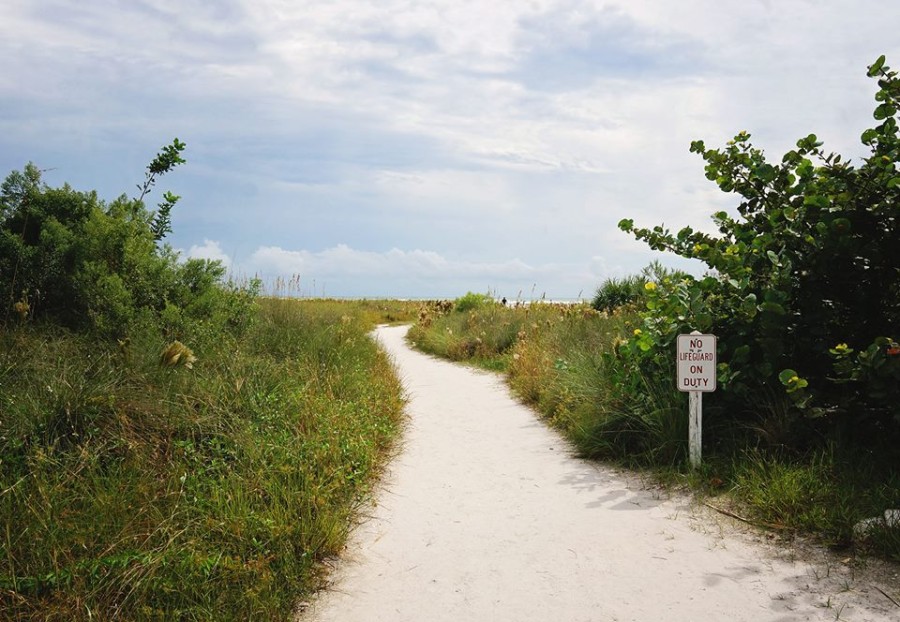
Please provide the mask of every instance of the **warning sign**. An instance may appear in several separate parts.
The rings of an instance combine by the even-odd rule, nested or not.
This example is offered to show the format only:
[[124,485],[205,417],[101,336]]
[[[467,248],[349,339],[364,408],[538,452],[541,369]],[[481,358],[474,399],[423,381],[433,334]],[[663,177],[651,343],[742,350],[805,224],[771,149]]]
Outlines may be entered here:
[[716,390],[716,336],[696,333],[679,335],[677,339],[677,381],[679,390],[687,392],[712,392]]

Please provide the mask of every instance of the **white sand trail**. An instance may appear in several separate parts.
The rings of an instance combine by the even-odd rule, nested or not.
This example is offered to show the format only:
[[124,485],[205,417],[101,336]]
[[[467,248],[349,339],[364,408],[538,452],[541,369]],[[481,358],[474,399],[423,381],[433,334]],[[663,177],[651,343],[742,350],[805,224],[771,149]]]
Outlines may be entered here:
[[[646,490],[614,470],[572,457],[567,443],[537,420],[532,412],[511,398],[501,379],[413,352],[403,343],[406,327],[380,328],[376,335],[394,358],[409,395],[409,425],[400,455],[392,462],[372,513],[356,530],[330,587],[298,618],[304,622],[576,621],[769,621],[818,620],[883,621],[900,619],[900,611],[857,571],[824,557],[809,561],[787,561],[713,513],[692,508],[687,498]],[[881,586],[889,591],[898,585],[889,568],[879,578],[896,584]]]

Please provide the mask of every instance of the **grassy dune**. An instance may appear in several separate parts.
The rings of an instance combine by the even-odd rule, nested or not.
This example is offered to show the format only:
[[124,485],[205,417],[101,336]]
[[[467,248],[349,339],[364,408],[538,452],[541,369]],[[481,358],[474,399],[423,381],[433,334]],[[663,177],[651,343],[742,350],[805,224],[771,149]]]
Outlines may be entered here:
[[288,620],[296,603],[316,587],[322,571],[319,562],[341,550],[352,513],[381,467],[401,426],[402,389],[389,362],[366,335],[375,322],[410,317],[410,304],[370,302],[342,303],[262,299],[250,327],[238,336],[197,332],[185,344],[197,359],[188,367],[186,351],[174,366],[160,365],[160,353],[168,341],[152,330],[134,334],[128,343],[111,344],[53,327],[24,323],[0,333],[0,550],[0,618],[10,620]]

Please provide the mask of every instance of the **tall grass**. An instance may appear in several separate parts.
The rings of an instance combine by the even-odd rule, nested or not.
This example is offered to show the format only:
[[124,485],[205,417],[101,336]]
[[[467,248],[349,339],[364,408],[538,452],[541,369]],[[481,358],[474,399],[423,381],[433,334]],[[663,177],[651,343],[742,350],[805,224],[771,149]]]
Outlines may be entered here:
[[[832,445],[800,457],[792,457],[777,453],[749,450],[734,457],[730,479],[733,486],[733,495],[748,513],[761,522],[784,531],[814,533],[831,546],[846,547],[854,543],[854,526],[862,519],[881,516],[885,508],[895,508],[900,502],[900,473],[888,468],[857,450],[840,450]],[[897,529],[875,528],[863,546],[900,562],[900,533]]]
[[469,361],[482,367],[506,372],[511,387],[521,399],[537,408],[550,423],[566,432],[584,455],[594,457],[613,457],[636,464],[676,463],[684,452],[687,433],[683,414],[687,400],[673,387],[645,380],[645,392],[636,398],[626,393],[615,379],[618,372],[616,347],[631,328],[633,314],[599,312],[586,305],[565,305],[538,303],[524,306],[483,305],[471,311],[445,308],[444,312],[425,311],[409,334],[410,340],[423,350],[455,360]]
[[[491,305],[460,313],[447,304],[423,310],[417,325],[410,331],[410,341],[425,351],[504,372],[513,391],[569,437],[583,455],[652,470],[658,477],[694,485],[700,494],[726,495],[724,502],[736,505],[745,517],[788,533],[814,534],[833,546],[850,544],[854,524],[864,518],[882,515],[886,508],[900,508],[900,467],[894,458],[898,451],[874,440],[821,447],[807,443],[809,435],[789,405],[782,389],[763,393],[741,413],[728,412],[713,393],[704,400],[704,467],[694,474],[687,469],[687,396],[675,388],[674,352],[671,369],[657,369],[651,375],[622,364],[618,351],[624,340],[633,337],[638,318],[627,305],[611,313],[596,311],[585,306],[539,304],[515,307]],[[865,545],[882,556],[900,558],[900,529],[880,529],[873,532]]]
[[529,314],[528,309],[521,309],[517,312],[500,304],[481,298],[466,299],[470,304],[455,309],[451,304],[423,303],[418,323],[411,328],[408,338],[424,351],[458,361],[468,361],[489,369],[502,369],[506,367],[511,349]]
[[375,320],[386,319],[376,305],[263,300],[251,326],[241,334],[183,340],[198,359],[191,368],[160,366],[159,353],[169,341],[151,329],[133,334],[129,342],[111,344],[50,326],[12,325],[0,337],[0,618],[12,620],[290,620],[295,604],[319,584],[321,561],[341,550],[352,513],[381,467],[401,424],[402,390],[389,362],[367,336]]

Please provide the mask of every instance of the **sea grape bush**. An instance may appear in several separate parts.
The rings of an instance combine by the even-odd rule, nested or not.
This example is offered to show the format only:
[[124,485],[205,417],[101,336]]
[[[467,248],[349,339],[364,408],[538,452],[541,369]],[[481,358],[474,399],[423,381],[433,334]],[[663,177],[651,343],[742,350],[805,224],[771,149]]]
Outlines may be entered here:
[[896,341],[900,318],[900,172],[897,168],[900,145],[897,116],[900,105],[900,81],[882,57],[869,67],[868,75],[877,80],[875,126],[862,133],[861,142],[870,152],[857,166],[833,153],[826,153],[815,134],[803,138],[778,163],[772,163],[751,142],[748,132],[741,132],[722,149],[708,149],[702,141],[692,142],[690,150],[705,159],[705,175],[725,192],[740,196],[736,216],[723,211],[712,215],[721,235],[711,235],[686,227],[674,234],[663,227],[637,228],[631,219],[622,220],[618,226],[654,248],[705,261],[710,270],[702,279],[685,275],[648,283],[643,325],[622,349],[626,358],[643,369],[663,362],[677,333],[695,330],[719,335],[720,385],[734,396],[745,397],[764,386],[782,386],[793,402],[808,415],[838,419],[862,413],[878,426],[900,429],[900,349]]

